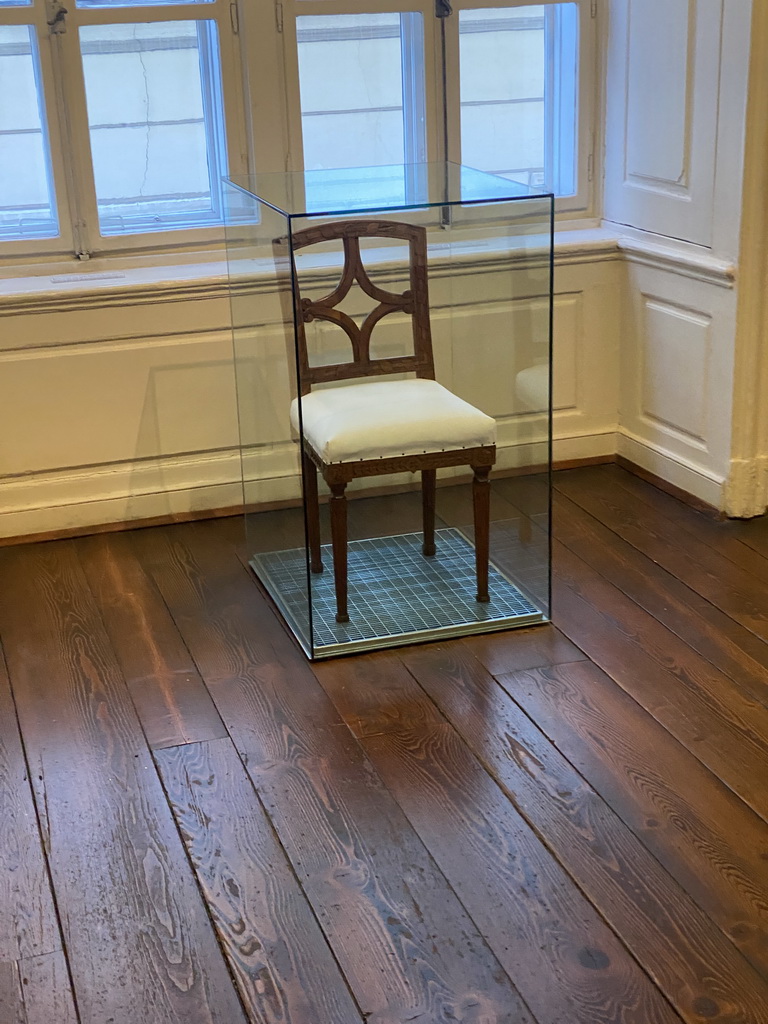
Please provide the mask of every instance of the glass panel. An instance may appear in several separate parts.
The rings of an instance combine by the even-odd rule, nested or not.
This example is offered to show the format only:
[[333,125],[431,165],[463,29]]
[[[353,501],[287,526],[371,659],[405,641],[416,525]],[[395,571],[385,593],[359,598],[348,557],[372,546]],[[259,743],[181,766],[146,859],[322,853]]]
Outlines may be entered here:
[[7,7],[32,6],[33,0],[0,0],[0,8]]
[[448,162],[410,165],[398,165],[317,170],[289,173],[268,173],[256,175],[234,175],[229,179],[237,186],[286,214],[302,216],[312,214],[336,215],[367,210],[413,208],[451,204],[484,204],[492,198],[505,199],[539,194],[524,185],[456,164]]
[[304,552],[305,529],[296,432],[291,427],[290,408],[297,396],[291,301],[290,263],[285,242],[289,233],[289,219],[239,188],[225,188],[227,245],[247,548],[250,563],[280,607],[307,651],[312,648],[307,564],[301,562],[289,588],[274,578],[274,566],[279,564],[282,552]]
[[365,14],[361,15],[301,16],[297,21],[304,160],[306,169],[317,169],[417,163],[425,160],[425,128],[423,64],[423,20],[420,14]]
[[[340,217],[282,214],[242,188],[232,188],[228,238],[249,560],[252,567],[310,656],[317,658],[428,639],[531,625],[549,618],[549,537],[551,252],[552,196],[517,196],[510,182],[450,164],[421,167],[420,181],[439,185],[444,202],[408,210],[391,203],[355,218],[355,192]],[[425,543],[421,471],[434,469],[437,475],[434,545]],[[339,549],[339,485],[345,481],[347,545]],[[487,210],[481,219],[461,216],[463,190]],[[282,195],[311,193],[309,171],[300,190],[293,175],[282,186]],[[368,177],[363,168],[342,172],[342,183]],[[266,177],[272,198],[281,192],[272,175]],[[330,518],[336,518],[337,555],[335,561]],[[318,468],[319,506],[311,489]],[[347,580],[347,606],[343,607],[341,580]],[[489,202],[482,202],[482,182],[487,183]],[[355,273],[343,272],[347,253]],[[346,573],[337,551],[347,550]],[[322,172],[330,194],[332,172]],[[492,268],[483,260],[490,244]]]
[[463,11],[459,14],[462,161],[468,165],[565,196],[576,192],[576,154],[578,7],[577,3]]
[[56,211],[36,35],[33,26],[0,26],[0,238],[6,240],[55,237],[59,234]]
[[226,173],[226,155],[220,67],[216,26],[211,20],[83,27],[80,31],[93,161],[101,234],[109,235],[210,226],[222,223],[220,177]]

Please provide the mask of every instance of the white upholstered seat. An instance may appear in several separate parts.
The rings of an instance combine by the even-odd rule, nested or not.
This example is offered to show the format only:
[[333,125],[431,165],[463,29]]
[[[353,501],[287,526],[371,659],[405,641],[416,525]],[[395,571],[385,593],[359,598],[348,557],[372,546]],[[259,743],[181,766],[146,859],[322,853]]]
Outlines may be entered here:
[[[301,398],[304,438],[324,463],[328,464],[457,450],[495,445],[496,425],[493,419],[430,379],[409,379],[397,381],[380,380],[358,384],[317,389]],[[299,423],[298,398],[292,404],[290,413],[292,426],[298,431]]]

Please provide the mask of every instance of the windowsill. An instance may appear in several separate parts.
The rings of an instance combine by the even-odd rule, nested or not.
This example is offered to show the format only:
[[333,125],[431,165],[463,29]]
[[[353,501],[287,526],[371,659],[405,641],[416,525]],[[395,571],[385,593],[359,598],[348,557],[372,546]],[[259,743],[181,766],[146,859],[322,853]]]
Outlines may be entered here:
[[[0,270],[0,315],[50,310],[52,306],[115,304],[126,301],[138,302],[171,299],[225,297],[228,286],[227,262],[222,253],[202,252],[182,256],[166,254],[162,257],[100,258],[87,262],[43,263]],[[732,262],[715,257],[708,249],[605,222],[599,226],[592,222],[566,222],[555,233],[554,257],[556,266],[624,259],[696,277],[726,287],[733,287],[737,270]],[[495,237],[477,240],[462,250],[455,246],[452,252],[473,263],[496,259],[512,252],[514,248]],[[319,257],[315,265],[319,272],[335,267],[337,262]],[[537,258],[537,248],[528,244],[521,258]],[[273,276],[269,260],[263,263],[266,284]],[[538,259],[547,253],[547,240],[543,235]],[[392,259],[393,250],[382,251],[382,261]],[[252,271],[258,271],[258,262],[253,260]]]

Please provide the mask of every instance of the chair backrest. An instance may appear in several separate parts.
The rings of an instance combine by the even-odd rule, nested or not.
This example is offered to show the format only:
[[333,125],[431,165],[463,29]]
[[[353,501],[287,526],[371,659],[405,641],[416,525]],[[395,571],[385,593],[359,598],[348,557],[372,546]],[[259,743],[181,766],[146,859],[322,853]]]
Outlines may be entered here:
[[[298,277],[294,272],[294,291],[300,391],[306,395],[316,383],[414,371],[417,377],[435,379],[428,301],[426,230],[422,227],[392,221],[363,219],[328,223],[293,233],[293,252],[315,244],[339,239],[343,241],[344,265],[339,283],[333,292],[319,299],[300,298]],[[409,289],[399,294],[383,290],[370,280],[362,261],[360,238],[401,238],[409,243]],[[324,320],[338,325],[349,337],[352,348],[352,360],[345,363],[310,366],[304,324],[315,320]],[[372,359],[370,353],[371,334],[375,326],[387,315],[400,312],[410,314],[412,322],[413,355]],[[348,294],[356,280],[365,294],[378,302],[359,328],[351,317],[336,308]]]

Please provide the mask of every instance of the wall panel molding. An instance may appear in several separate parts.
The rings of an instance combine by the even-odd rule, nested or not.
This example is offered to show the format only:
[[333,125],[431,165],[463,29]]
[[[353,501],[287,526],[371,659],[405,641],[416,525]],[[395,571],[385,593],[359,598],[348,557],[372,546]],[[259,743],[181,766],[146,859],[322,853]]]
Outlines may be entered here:
[[612,0],[607,86],[605,212],[610,221],[705,246],[712,246],[720,82],[723,0]]

